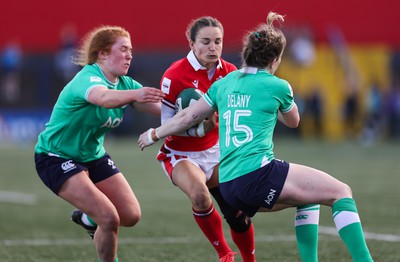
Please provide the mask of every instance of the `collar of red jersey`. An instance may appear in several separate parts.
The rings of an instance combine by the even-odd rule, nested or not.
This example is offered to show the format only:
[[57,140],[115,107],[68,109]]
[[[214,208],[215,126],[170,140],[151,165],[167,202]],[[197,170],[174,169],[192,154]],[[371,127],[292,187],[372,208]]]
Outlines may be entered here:
[[[188,53],[187,58],[188,60],[190,64],[191,64],[195,71],[202,70],[207,70],[207,68],[203,67],[198,61],[195,55],[194,54],[193,50],[192,50]],[[218,60],[217,69],[222,68],[222,63],[220,59]]]

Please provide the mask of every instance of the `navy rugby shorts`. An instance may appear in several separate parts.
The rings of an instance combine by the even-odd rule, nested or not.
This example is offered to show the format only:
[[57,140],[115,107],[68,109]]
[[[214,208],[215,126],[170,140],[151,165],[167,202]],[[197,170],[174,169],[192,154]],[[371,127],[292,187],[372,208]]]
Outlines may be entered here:
[[275,159],[266,165],[256,170],[232,180],[224,183],[220,183],[220,190],[225,200],[232,206],[242,211],[249,216],[253,217],[260,207],[263,207],[271,209],[276,202],[283,188],[289,169],[289,164],[290,163]]
[[120,172],[114,163],[109,154],[106,154],[99,159],[88,162],[78,162],[71,159],[67,159],[55,156],[51,156],[47,154],[35,154],[35,161],[37,173],[46,186],[50,188],[55,194],[58,194],[59,189],[65,181],[74,175],[82,171],[88,171],[89,177],[93,183],[97,183],[110,177]]

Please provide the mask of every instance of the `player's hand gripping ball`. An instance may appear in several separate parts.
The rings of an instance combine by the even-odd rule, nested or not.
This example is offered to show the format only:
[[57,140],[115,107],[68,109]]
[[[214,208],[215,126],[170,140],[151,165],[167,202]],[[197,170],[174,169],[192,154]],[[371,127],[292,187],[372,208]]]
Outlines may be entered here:
[[203,93],[201,90],[194,88],[187,88],[183,90],[178,96],[175,103],[175,111],[176,113],[180,111],[189,106],[198,100],[202,97]]
[[[182,110],[188,107],[194,103],[202,97],[204,93],[200,90],[195,88],[186,88],[179,94],[176,100],[175,105],[175,112],[177,113]],[[190,136],[195,137],[203,137],[207,133],[212,130],[213,130],[216,124],[216,116],[217,115],[213,114],[208,117],[203,121],[189,129],[185,132]]]

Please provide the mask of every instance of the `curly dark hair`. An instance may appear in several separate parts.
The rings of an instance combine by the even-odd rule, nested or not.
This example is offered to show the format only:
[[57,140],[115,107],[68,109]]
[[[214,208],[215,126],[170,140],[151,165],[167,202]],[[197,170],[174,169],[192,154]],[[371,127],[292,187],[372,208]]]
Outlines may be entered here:
[[242,60],[244,66],[249,66],[261,68],[264,68],[269,66],[273,60],[279,58],[283,51],[286,45],[286,38],[280,29],[274,27],[272,23],[276,20],[282,23],[284,20],[283,16],[273,12],[270,12],[268,15],[266,24],[261,24],[257,27],[255,31],[248,32],[244,39],[242,54]]

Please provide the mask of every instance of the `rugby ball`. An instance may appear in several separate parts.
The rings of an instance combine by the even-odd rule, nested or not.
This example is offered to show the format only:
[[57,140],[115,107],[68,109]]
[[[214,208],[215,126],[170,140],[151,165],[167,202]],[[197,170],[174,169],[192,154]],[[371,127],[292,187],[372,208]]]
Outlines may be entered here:
[[195,88],[187,88],[182,91],[181,92],[178,96],[175,103],[175,111],[176,113],[180,111],[189,106],[201,98],[204,93],[200,90]]

